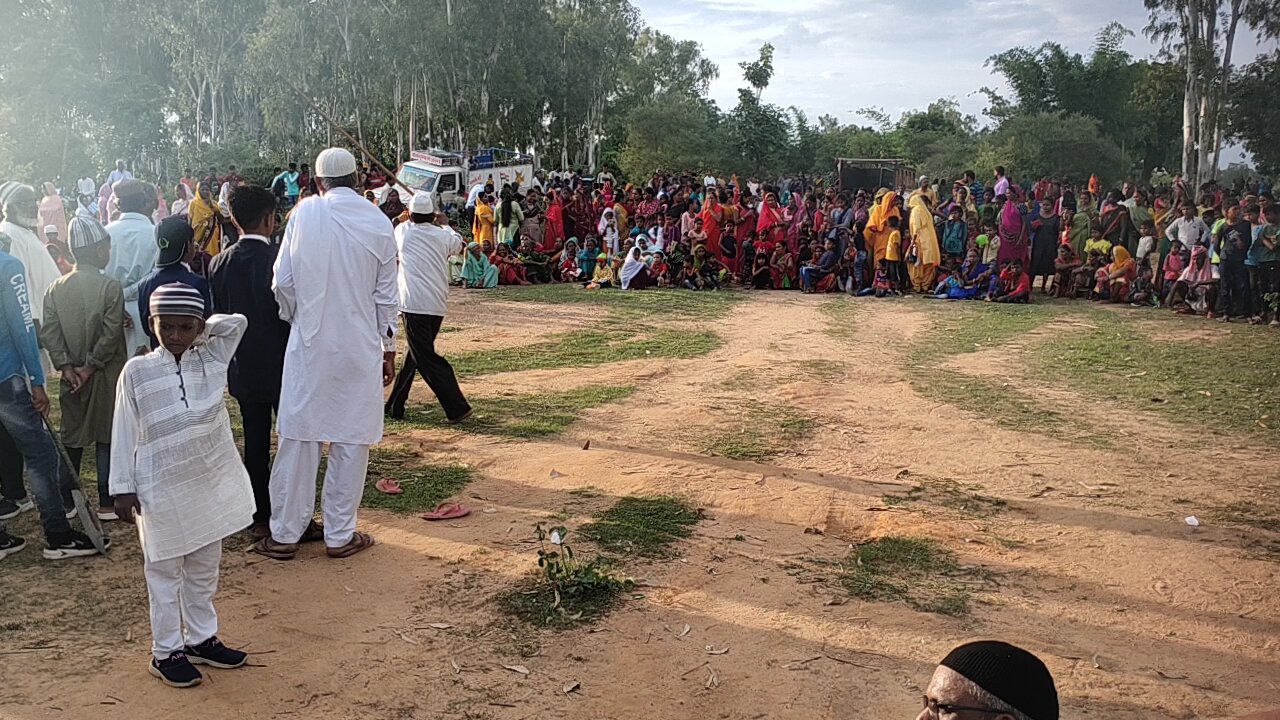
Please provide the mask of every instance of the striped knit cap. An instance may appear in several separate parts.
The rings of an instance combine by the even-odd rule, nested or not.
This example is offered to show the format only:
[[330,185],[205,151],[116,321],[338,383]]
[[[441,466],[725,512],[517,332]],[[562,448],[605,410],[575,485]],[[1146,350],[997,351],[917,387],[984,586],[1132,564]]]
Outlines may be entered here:
[[98,243],[110,241],[110,236],[104,227],[94,218],[84,215],[76,215],[71,220],[69,226],[69,246],[72,251],[83,248],[89,247]]
[[205,303],[203,295],[197,290],[191,286],[183,283],[170,283],[157,288],[152,292],[149,303],[150,314],[154,317],[159,316],[189,316],[203,319],[205,314]]

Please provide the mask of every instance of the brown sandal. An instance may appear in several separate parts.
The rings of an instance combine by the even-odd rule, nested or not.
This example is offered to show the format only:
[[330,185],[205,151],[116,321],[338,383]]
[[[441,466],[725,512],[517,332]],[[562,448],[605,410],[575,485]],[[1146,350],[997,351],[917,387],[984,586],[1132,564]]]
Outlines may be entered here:
[[311,520],[298,541],[301,543],[309,543],[322,541],[324,538],[324,528],[321,522],[315,520]]
[[350,541],[342,547],[328,547],[326,551],[329,557],[337,559],[350,557],[371,547],[375,544],[374,538],[366,533],[354,532]]
[[275,560],[289,560],[294,559],[298,550],[298,544],[288,544],[276,542],[270,535],[257,541],[250,548],[250,552],[256,553]]

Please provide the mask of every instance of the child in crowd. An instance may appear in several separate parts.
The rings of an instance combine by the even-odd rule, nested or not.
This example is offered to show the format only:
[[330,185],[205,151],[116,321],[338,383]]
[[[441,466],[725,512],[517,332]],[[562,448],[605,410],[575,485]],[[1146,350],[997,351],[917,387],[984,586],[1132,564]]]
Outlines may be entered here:
[[694,251],[693,262],[702,278],[702,287],[706,289],[719,290],[724,280],[726,270],[715,255],[706,252],[705,246],[698,246]]
[[1058,247],[1057,257],[1055,259],[1055,274],[1052,292],[1053,297],[1063,298],[1074,296],[1075,290],[1073,283],[1074,272],[1082,265],[1082,261],[1069,244],[1063,244]]
[[962,218],[962,208],[958,205],[953,205],[949,212],[943,231],[942,251],[945,256],[953,258],[957,260],[965,254],[968,241],[968,225]]
[[[726,269],[731,271],[738,266],[737,261],[738,252],[736,240],[733,234],[733,228],[732,223],[726,222],[720,238],[721,251]],[[725,282],[730,282],[727,278]]]
[[1031,302],[1031,277],[1023,271],[1023,265],[1021,260],[1015,259],[1009,262],[1007,270],[1001,273],[1001,279],[998,290],[992,300],[998,303],[1011,303],[1026,304]]
[[1154,220],[1147,219],[1142,222],[1140,230],[1141,234],[1138,243],[1135,258],[1139,264],[1144,264],[1147,258],[1156,248],[1156,230]]
[[602,252],[597,255],[596,260],[595,267],[589,287],[598,288],[613,288],[616,284],[616,278],[613,267],[606,252]]
[[228,367],[248,323],[243,315],[215,315],[204,321],[204,298],[197,289],[177,282],[157,287],[148,301],[153,330],[161,346],[145,355],[133,358],[124,366],[115,403],[110,486],[116,513],[124,520],[138,525],[149,599],[153,640],[150,673],[172,687],[191,687],[203,678],[192,662],[220,668],[241,667],[247,654],[226,647],[217,637],[218,623],[212,601],[216,588],[224,538],[250,525],[255,507],[250,480],[237,451],[224,398]]
[[669,276],[670,270],[664,251],[658,250],[653,253],[652,260],[649,269],[650,276],[654,278],[657,287],[664,288],[671,286]]
[[784,241],[777,244],[773,252],[770,264],[773,289],[777,290],[790,289],[793,285],[793,279],[795,266],[793,257]]
[[1165,259],[1162,271],[1162,288],[1166,291],[1179,279],[1185,267],[1183,255],[1184,248],[1180,240],[1173,240],[1170,245],[1169,252]]
[[1095,252],[1104,259],[1110,257],[1112,245],[1111,242],[1103,237],[1103,228],[1099,223],[1095,222],[1091,224],[1090,233],[1090,237],[1086,242],[1084,248],[1084,252],[1090,256]]
[[102,273],[109,260],[112,238],[94,218],[78,215],[72,218],[69,229],[70,248],[76,262],[72,272],[57,279],[49,286],[44,297],[44,317],[39,329],[39,338],[53,365],[61,373],[60,398],[63,442],[78,475],[84,450],[92,445],[95,449],[99,501],[98,518],[104,520],[117,520],[109,490],[112,422],[117,381],[127,358],[126,343],[123,328],[124,298],[120,283]]
[[689,290],[701,290],[704,286],[702,277],[694,265],[694,261],[692,257],[685,257],[679,276],[682,287]]
[[750,285],[752,281],[750,279],[753,275],[756,264],[757,251],[756,250],[756,231],[753,229],[748,229],[742,244],[740,255],[740,268],[743,285]]
[[769,262],[769,258],[765,253],[760,253],[755,256],[749,285],[752,289],[761,290],[772,288],[772,269]]
[[997,266],[998,259],[1001,242],[999,235],[993,226],[984,226],[983,231],[976,239],[975,243],[980,249],[982,256],[982,263],[994,268]]
[[858,284],[857,271],[859,266],[858,257],[858,250],[853,242],[849,242],[841,259],[837,270],[839,290],[854,296],[859,289]]
[[878,299],[898,294],[897,283],[891,268],[891,261],[882,258],[878,265],[871,286],[859,292],[860,297],[873,293]]
[[558,273],[561,282],[574,283],[581,281],[583,274],[579,264],[580,260],[579,249],[576,240],[571,238],[565,244],[561,256]]
[[900,294],[910,285],[907,279],[906,265],[903,261],[903,240],[900,230],[901,223],[899,218],[891,215],[886,224],[890,229],[885,255],[885,259],[889,262],[889,272],[894,282],[894,291]]
[[1104,266],[1104,259],[1099,250],[1095,249],[1089,252],[1086,261],[1072,272],[1071,280],[1074,293],[1074,297],[1091,297],[1097,273]]
[[1154,274],[1152,268],[1146,261],[1138,263],[1137,277],[1133,281],[1127,298],[1129,303],[1134,307],[1153,306],[1159,306],[1159,301],[1154,288]]

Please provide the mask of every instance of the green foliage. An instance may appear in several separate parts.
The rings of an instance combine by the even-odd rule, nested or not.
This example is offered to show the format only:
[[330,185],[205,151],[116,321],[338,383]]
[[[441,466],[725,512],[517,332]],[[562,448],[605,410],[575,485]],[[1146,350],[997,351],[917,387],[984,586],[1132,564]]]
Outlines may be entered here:
[[617,503],[599,516],[596,521],[578,529],[582,536],[595,542],[603,548],[614,552],[651,558],[667,556],[670,545],[691,535],[693,526],[701,519],[701,514],[684,500],[669,496],[622,497]]
[[1228,128],[1232,136],[1238,139],[1251,154],[1258,170],[1265,174],[1280,175],[1280,93],[1275,92],[1280,86],[1280,50],[1241,68],[1234,78],[1228,96]]
[[567,541],[569,531],[563,527],[544,528],[540,523],[534,529],[539,546],[537,563],[541,573],[539,578],[525,587],[508,592],[499,598],[500,606],[518,618],[532,624],[562,629],[600,617],[616,604],[622,593],[634,587],[633,581],[613,573],[604,559],[596,558],[583,562],[577,557]]
[[1103,134],[1096,120],[1082,115],[1065,115],[1053,112],[1014,115],[1006,120],[993,132],[980,157],[979,164],[986,167],[1004,165],[1012,176],[1031,179],[1049,175],[1084,181],[1093,173],[1110,182],[1126,176],[1128,159],[1113,140]]

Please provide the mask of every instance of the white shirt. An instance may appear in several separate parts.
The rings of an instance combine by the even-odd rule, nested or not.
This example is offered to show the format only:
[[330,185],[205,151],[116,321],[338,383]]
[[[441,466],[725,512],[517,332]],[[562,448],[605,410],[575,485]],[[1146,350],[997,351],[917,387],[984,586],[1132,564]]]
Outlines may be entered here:
[[43,303],[45,294],[50,285],[62,275],[46,249],[44,244],[32,230],[6,220],[0,223],[0,231],[8,235],[11,240],[10,254],[21,262],[25,270],[26,285],[33,319],[43,321]]
[[397,279],[401,312],[444,317],[446,313],[449,290],[449,278],[448,257],[461,243],[461,238],[450,228],[428,223],[422,224],[407,222],[396,227],[394,234],[399,256]]
[[994,186],[993,191],[996,196],[1003,195],[1007,196],[1009,188],[1009,180],[1005,177],[1001,176],[996,182]]
[[1140,238],[1137,248],[1136,257],[1139,262],[1143,260],[1155,249],[1155,238],[1151,236],[1144,236]]
[[153,562],[182,556],[236,533],[251,523],[255,505],[250,480],[237,451],[224,398],[228,365],[249,323],[243,315],[215,315],[207,320],[205,333],[178,360],[163,346],[126,362],[117,384],[112,432],[110,492],[114,495],[136,493],[142,509],[136,522],[145,558]]
[[278,435],[296,440],[369,445],[381,440],[383,425],[382,353],[395,350],[396,313],[398,308],[396,285],[396,248],[391,222],[379,209],[349,188],[337,188],[302,201],[292,212],[276,262],[273,288],[282,318],[292,325],[286,350],[278,416]]
[[127,170],[114,170],[110,173],[107,184],[112,185],[121,180],[134,178],[131,172]]
[[484,188],[484,184],[477,184],[472,186],[468,193],[466,204],[467,209],[475,207],[479,196]]
[[88,177],[81,177],[77,183],[77,190],[78,194],[93,196],[96,195],[97,187],[94,180]]
[[137,305],[140,282],[154,269],[159,256],[159,250],[155,237],[155,229],[149,217],[138,213],[124,213],[116,220],[105,227],[111,237],[110,260],[105,270],[106,275],[119,281],[122,286],[125,303],[125,311],[133,321],[133,327],[125,331],[127,346],[130,356],[137,347],[149,346],[149,340],[142,327]]
[[1211,231],[1201,217],[1195,216],[1189,220],[1180,215],[1169,227],[1166,233],[1166,237],[1171,240],[1175,239],[1181,242],[1184,248],[1191,249],[1197,244],[1205,244],[1211,235]]

